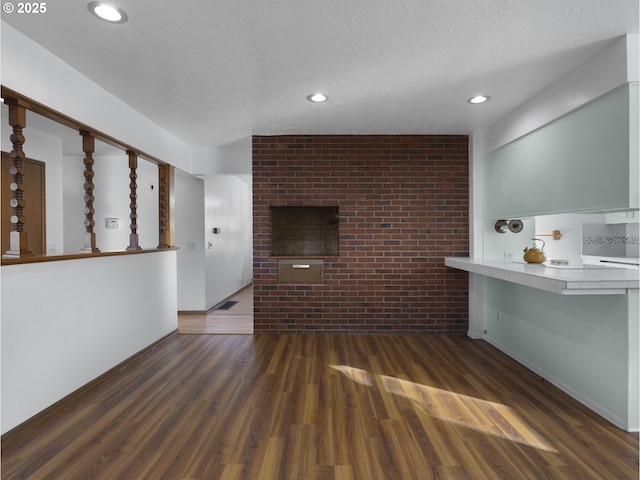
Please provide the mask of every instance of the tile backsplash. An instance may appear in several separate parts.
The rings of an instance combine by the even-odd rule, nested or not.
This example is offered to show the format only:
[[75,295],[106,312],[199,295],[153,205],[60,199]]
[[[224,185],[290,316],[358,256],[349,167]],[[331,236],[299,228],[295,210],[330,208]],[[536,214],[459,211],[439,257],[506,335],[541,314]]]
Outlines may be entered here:
[[630,223],[626,224],[582,224],[582,255],[606,256],[613,257],[617,256],[638,258],[640,253],[639,230],[639,223]]

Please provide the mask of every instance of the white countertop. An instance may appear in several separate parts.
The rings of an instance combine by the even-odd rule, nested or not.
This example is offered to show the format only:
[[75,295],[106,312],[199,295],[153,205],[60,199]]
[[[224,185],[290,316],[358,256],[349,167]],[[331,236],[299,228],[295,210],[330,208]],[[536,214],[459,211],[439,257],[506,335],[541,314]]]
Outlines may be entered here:
[[556,268],[539,264],[531,264],[502,260],[472,259],[464,257],[448,257],[444,259],[446,266],[503,280],[563,295],[590,294],[624,294],[629,289],[638,289],[640,285],[640,271],[618,268]]
[[625,265],[630,268],[634,268],[633,265],[637,269],[640,262],[638,258],[634,258],[626,256],[602,256],[586,255],[582,255],[582,260],[586,263],[594,265],[600,265],[608,263],[612,263],[617,264],[621,268],[625,268]]

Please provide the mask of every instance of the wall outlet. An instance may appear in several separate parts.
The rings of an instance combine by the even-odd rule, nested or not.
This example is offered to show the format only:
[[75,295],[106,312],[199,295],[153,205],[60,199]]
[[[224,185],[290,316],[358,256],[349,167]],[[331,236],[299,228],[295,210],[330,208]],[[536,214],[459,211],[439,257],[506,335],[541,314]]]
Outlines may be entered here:
[[500,312],[498,312],[496,316],[496,322],[499,324],[501,324],[502,320],[502,317]]
[[512,253],[510,252],[506,252],[506,250],[503,254],[504,258],[507,259],[511,259],[512,257]]

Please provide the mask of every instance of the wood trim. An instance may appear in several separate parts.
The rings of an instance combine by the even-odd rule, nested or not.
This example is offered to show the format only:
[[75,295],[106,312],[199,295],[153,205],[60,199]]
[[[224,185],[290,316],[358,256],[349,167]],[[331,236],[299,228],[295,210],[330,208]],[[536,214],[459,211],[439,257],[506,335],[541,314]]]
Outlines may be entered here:
[[158,248],[164,249],[174,247],[175,243],[175,168],[170,165],[159,165],[158,169],[159,189],[158,193],[159,209],[159,241]]
[[46,189],[47,175],[46,162],[43,162],[36,160],[27,157],[27,161],[43,165],[42,166],[41,202],[42,215],[43,215],[41,227],[42,233],[41,243],[42,248],[42,252],[48,252],[47,237],[47,230],[46,226],[47,222],[46,195],[47,191]]
[[146,249],[131,251],[122,251],[87,253],[81,253],[54,255],[35,255],[30,257],[20,258],[2,258],[1,263],[2,266],[16,265],[34,263],[40,263],[67,260],[76,260],[89,258],[143,254],[147,253],[151,253],[171,251],[176,251],[179,249],[174,247],[173,248],[151,249]]
[[127,150],[128,159],[128,163],[130,171],[129,175],[130,181],[130,226],[129,245],[126,250],[132,251],[130,250],[136,251],[142,248],[139,244],[139,237],[137,231],[138,227],[137,222],[137,187],[138,189],[137,180],[137,173],[138,163],[137,154],[133,151]]
[[85,181],[84,186],[85,193],[84,197],[85,203],[85,242],[82,251],[96,253],[100,251],[97,247],[96,236],[94,230],[95,222],[93,217],[94,213],[93,203],[95,198],[93,194],[94,186],[93,180],[94,176],[93,167],[94,163],[93,154],[95,150],[95,138],[89,131],[81,130],[80,134],[82,137],[82,149],[85,154],[83,162],[85,167],[84,172]]
[[29,249],[27,233],[24,229],[26,218],[24,212],[25,207],[24,162],[26,157],[22,147],[25,142],[23,131],[26,126],[26,105],[20,99],[9,98],[4,100],[8,108],[8,122],[12,129],[10,140],[12,144],[12,149],[9,155],[12,161],[12,165],[10,173],[12,177],[11,189],[13,193],[12,205],[13,213],[11,217],[12,229],[10,233],[10,248],[5,255],[16,257],[29,256],[33,254]]
[[[5,103],[16,108],[10,109],[11,120],[15,123],[21,124],[26,122],[26,109],[78,131],[83,137],[83,148],[86,156],[88,151],[93,152],[93,145],[84,145],[89,141],[97,139],[115,147],[124,150],[131,159],[133,155],[136,159],[140,157],[158,165],[160,185],[164,185],[166,194],[162,196],[162,187],[160,194],[160,240],[158,248],[164,250],[170,250],[175,249],[174,189],[174,167],[158,158],[91,127],[7,87],[0,84],[1,95]],[[152,252],[158,249],[138,249],[135,230],[131,232],[130,252],[115,252],[101,253],[95,246],[95,236],[92,223],[94,219],[87,216],[85,221],[89,223],[86,233],[92,237],[89,251],[78,254],[70,254],[51,256],[35,256],[29,259],[25,257],[15,258],[2,258],[1,265],[6,265],[75,259],[97,256],[104,256]],[[26,252],[26,235],[21,233],[20,242]],[[85,165],[93,160],[85,158]],[[91,196],[92,191],[87,191],[86,195]],[[91,204],[85,208],[92,209]],[[85,173],[90,169],[86,168]]]
[[29,110],[42,116],[62,124],[77,131],[85,131],[89,132],[96,138],[110,145],[125,151],[129,150],[136,152],[138,156],[159,165],[167,163],[158,158],[102,132],[72,118],[45,105],[21,94],[3,85],[0,87],[1,91],[1,95],[5,102],[18,102]]
[[[37,165],[41,169],[42,181],[39,189],[40,199],[40,206],[43,216],[41,225],[38,226],[42,230],[41,240],[38,245],[39,249],[35,249],[37,256],[40,252],[47,253],[46,236],[46,163],[42,161],[31,158],[27,156],[23,159],[25,164],[30,164],[33,166]],[[1,151],[0,153],[4,160],[12,163],[12,160],[9,152]],[[33,248],[36,244],[34,238],[30,237],[29,240],[29,245]],[[28,222],[33,225],[33,220],[31,217]],[[33,199],[32,198],[28,198],[29,203],[32,203]],[[12,231],[9,228],[8,231]]]
[[47,418],[63,408],[70,402],[76,400],[85,393],[105,382],[123,370],[127,368],[128,365],[141,358],[165,342],[174,335],[178,334],[178,330],[176,329],[134,354],[93,380],[84,385],[40,412],[3,434],[0,438],[3,446],[8,441],[12,441],[24,434],[28,433],[42,424],[45,423]]

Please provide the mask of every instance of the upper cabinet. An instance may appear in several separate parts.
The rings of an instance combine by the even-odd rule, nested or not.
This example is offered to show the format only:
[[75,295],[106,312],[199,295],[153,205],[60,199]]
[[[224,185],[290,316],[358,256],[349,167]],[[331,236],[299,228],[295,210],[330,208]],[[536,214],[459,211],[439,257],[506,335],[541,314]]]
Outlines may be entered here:
[[608,212],[638,208],[639,158],[638,141],[638,84],[628,84],[601,97],[541,128],[489,154],[485,160],[484,206],[486,219],[515,218],[547,214],[577,212]]

